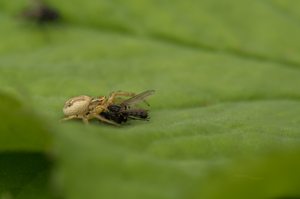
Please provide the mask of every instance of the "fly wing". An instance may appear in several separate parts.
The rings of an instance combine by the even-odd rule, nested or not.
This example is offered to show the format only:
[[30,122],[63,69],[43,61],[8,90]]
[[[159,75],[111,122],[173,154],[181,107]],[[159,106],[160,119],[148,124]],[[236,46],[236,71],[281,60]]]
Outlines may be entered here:
[[155,90],[148,90],[143,92],[139,94],[138,94],[133,97],[126,100],[121,103],[120,106],[125,108],[125,109],[138,103],[145,100],[148,96],[153,95],[155,92]]

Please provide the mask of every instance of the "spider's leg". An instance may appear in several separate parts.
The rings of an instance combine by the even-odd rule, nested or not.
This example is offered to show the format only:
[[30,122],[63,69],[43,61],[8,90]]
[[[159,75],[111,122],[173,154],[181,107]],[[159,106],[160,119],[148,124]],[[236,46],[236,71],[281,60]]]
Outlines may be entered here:
[[109,96],[108,100],[107,101],[108,104],[113,104],[115,100],[115,98],[119,96],[132,97],[136,95],[135,93],[129,92],[119,91],[115,91],[117,92],[112,92]]
[[113,121],[107,119],[99,115],[94,114],[93,116],[99,120],[106,123],[114,125],[119,126],[119,124]]
[[84,124],[89,124],[89,122],[87,118],[83,117],[82,118],[82,122],[83,120]]
[[77,118],[79,117],[76,115],[70,115],[72,116],[68,116],[62,119],[61,120],[61,121],[65,121]]

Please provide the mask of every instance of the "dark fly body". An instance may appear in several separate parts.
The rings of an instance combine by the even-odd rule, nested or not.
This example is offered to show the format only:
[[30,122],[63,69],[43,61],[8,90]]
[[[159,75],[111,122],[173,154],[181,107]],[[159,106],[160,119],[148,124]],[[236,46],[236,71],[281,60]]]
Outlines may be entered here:
[[128,121],[128,119],[141,120],[149,121],[147,120],[149,120],[148,110],[142,109],[129,109],[124,106],[116,105],[111,105],[109,106],[108,107],[108,111],[102,112],[100,115],[104,117],[109,120],[111,120],[119,124],[124,123]]
[[151,95],[153,95],[155,91],[153,90],[147,90],[121,102],[122,103],[114,103],[107,106],[107,110],[100,113],[100,116],[103,117],[108,120],[111,121],[115,122],[119,124],[126,123],[129,119],[138,120],[143,120],[148,121],[149,117],[148,110],[139,108],[135,108],[135,105],[141,102],[142,102],[146,103],[149,107],[149,104],[144,100]]

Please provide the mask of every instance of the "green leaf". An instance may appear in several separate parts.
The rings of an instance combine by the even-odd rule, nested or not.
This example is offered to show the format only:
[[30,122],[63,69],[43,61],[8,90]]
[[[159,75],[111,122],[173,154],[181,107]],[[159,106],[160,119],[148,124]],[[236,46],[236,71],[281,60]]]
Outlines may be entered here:
[[40,153],[23,153],[21,152],[17,153],[7,152],[5,153],[0,153],[0,198],[7,199],[15,198],[18,199],[46,199],[53,198],[53,192],[52,194],[49,182],[50,180],[50,168],[51,164],[49,159],[44,155]]
[[[1,119],[2,121],[0,125],[0,152],[2,151],[6,152],[9,151],[13,151],[17,152],[22,151],[30,151],[28,152],[38,151],[36,152],[44,151],[49,149],[52,141],[51,139],[49,130],[47,128],[32,110],[25,106],[21,101],[14,98],[4,93],[0,93],[0,111],[2,115]],[[26,98],[22,100],[27,100]]]
[[[37,115],[24,102],[4,93],[0,93],[0,111],[2,115],[0,127],[0,199],[7,199],[15,198],[26,199],[44,199],[53,198],[54,194],[51,193],[51,189],[49,184],[50,178],[50,171],[51,163],[44,153],[49,150],[52,143],[52,138],[50,135],[50,131]],[[23,98],[27,103],[30,99]]]
[[207,179],[209,180],[201,184],[201,191],[197,190],[197,192],[194,196],[194,198],[199,198],[199,195],[204,198],[279,198],[299,198],[300,194],[299,189],[299,183],[300,173],[297,171],[300,165],[299,158],[299,149],[292,151],[277,151],[262,157],[254,157],[247,160],[241,161],[242,160],[221,172],[216,172]]
[[[299,86],[300,82],[300,51],[299,2],[271,0],[258,1],[248,0],[244,1],[230,0],[223,2],[215,0],[187,1],[161,1],[109,0],[64,1],[52,0],[51,5],[57,8],[63,16],[61,23],[43,26],[26,22],[16,16],[25,5],[24,1],[0,1],[0,8],[3,12],[0,16],[1,30],[0,61],[0,84],[5,91],[12,91],[23,98],[20,107],[33,107],[39,116],[29,117],[27,109],[19,108],[19,101],[5,95],[0,106],[7,116],[3,120],[5,132],[1,131],[0,149],[19,151],[27,150],[43,152],[48,149],[43,128],[48,125],[56,142],[52,149],[57,156],[55,174],[59,181],[58,185],[66,198],[244,198],[268,198],[299,197],[299,166],[300,98]],[[72,96],[80,95],[101,96],[116,90],[139,92],[155,88],[156,94],[149,99],[152,119],[148,122],[133,121],[119,128],[111,127],[95,121],[88,127],[78,122],[60,123],[63,103]],[[38,183],[32,183],[33,190],[40,190]],[[24,188],[23,194],[30,197],[30,190]],[[15,132],[9,129],[14,123],[21,124],[14,126]]]
[[[72,198],[81,198],[85,196],[89,198],[97,198],[99,195],[106,198],[120,198],[124,197],[133,198],[185,198],[205,196],[204,198],[222,198],[223,193],[230,198],[239,198],[253,192],[250,198],[268,198],[284,196],[298,196],[300,193],[297,188],[299,184],[298,160],[299,152],[294,152],[291,158],[287,149],[294,150],[299,146],[299,119],[290,120],[300,114],[300,109],[290,108],[299,106],[298,102],[285,101],[287,102],[256,102],[230,103],[204,108],[197,108],[172,111],[155,111],[151,122],[147,124],[137,124],[119,129],[109,128],[101,129],[97,126],[86,128],[79,126],[68,127],[68,133],[64,133],[59,136],[61,156],[61,171],[65,177],[66,193]],[[264,154],[279,148],[283,150],[265,161]],[[244,156],[245,162],[237,162],[237,160]],[[272,185],[283,189],[272,189]],[[241,175],[241,186],[238,180]],[[256,179],[251,181],[251,177]],[[239,186],[239,190],[234,189]]]

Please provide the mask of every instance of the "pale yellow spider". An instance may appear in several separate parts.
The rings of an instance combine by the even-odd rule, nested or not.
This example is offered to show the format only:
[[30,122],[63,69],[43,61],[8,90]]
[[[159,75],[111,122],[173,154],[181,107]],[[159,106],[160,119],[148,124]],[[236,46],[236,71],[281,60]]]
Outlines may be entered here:
[[119,125],[113,121],[109,120],[105,118],[100,115],[101,112],[106,111],[108,106],[114,104],[117,98],[118,97],[123,96],[127,97],[131,97],[135,96],[135,93],[118,91],[116,92],[112,92],[107,99],[105,96],[103,96],[95,98],[88,96],[83,95],[81,96],[74,97],[66,101],[64,106],[63,108],[63,112],[65,116],[62,120],[81,119],[85,124],[89,123],[88,121],[95,118],[103,122],[115,125]]

